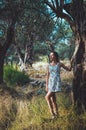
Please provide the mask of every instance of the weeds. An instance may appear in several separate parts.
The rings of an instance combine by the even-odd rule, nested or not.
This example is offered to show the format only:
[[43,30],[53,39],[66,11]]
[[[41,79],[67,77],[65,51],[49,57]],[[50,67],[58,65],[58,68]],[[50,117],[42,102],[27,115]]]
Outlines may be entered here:
[[[0,88],[0,130],[85,130],[86,128],[86,112],[80,115],[76,115],[76,114],[74,111],[74,109],[71,103],[70,94],[71,93],[57,93],[57,101],[59,113],[60,116],[56,119],[55,120],[51,120],[51,116],[46,102],[45,99],[45,94],[37,95],[33,95],[31,99],[27,99],[27,96],[23,97],[23,99],[20,95],[20,97],[12,97],[12,95],[7,91],[2,94],[2,90]],[[71,71],[70,73],[61,72],[62,80],[70,83],[72,79],[72,75]],[[31,91],[32,87],[28,85],[26,91],[22,90],[22,88],[21,86],[21,91],[18,89],[17,93],[23,92],[25,96],[27,93]],[[35,73],[33,69],[31,73],[33,75],[31,76],[35,75]],[[34,91],[37,90],[37,87],[32,89],[34,89]],[[45,72],[42,72],[42,74],[45,74]],[[17,91],[17,88],[13,88],[16,89]],[[38,88],[39,90],[39,87]]]
[[23,72],[21,72],[17,70],[16,71],[13,67],[7,66],[5,66],[4,71],[4,80],[10,85],[18,85],[16,84],[21,85],[23,85],[29,82],[29,76]]
[[[83,115],[78,116],[74,113],[72,105],[69,104],[68,96],[63,93],[64,94],[57,94],[57,100],[59,111],[60,116],[57,119],[53,120],[50,119],[50,113],[47,104],[45,100],[44,95],[34,96],[33,97],[30,101],[26,99],[22,100],[23,99],[15,99],[15,100],[9,95],[5,95],[1,98],[0,99],[0,124],[1,130],[32,130],[51,130],[55,129],[56,130],[75,130],[76,127],[76,130],[81,130],[81,129],[78,128],[82,126],[82,129],[83,130],[84,130],[83,127],[85,128],[86,126],[86,113],[82,114]],[[4,101],[3,103],[3,99],[5,99]],[[65,98],[65,103],[64,101]]]

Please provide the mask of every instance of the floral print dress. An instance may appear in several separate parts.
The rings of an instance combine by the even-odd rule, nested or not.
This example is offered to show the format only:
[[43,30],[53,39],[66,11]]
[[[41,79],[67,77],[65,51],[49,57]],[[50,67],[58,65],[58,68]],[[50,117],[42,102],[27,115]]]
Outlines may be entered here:
[[50,64],[49,65],[49,71],[50,75],[49,76],[48,87],[48,91],[53,92],[60,92],[61,90],[61,84],[60,71],[60,63],[57,64],[53,66]]

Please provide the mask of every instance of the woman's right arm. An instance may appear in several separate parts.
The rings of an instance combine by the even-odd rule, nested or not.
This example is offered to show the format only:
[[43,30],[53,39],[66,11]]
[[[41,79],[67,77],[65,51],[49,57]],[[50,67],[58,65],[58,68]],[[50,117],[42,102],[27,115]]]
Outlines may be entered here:
[[46,80],[46,88],[45,89],[47,93],[48,90],[48,82],[50,73],[49,72],[49,64],[47,67]]

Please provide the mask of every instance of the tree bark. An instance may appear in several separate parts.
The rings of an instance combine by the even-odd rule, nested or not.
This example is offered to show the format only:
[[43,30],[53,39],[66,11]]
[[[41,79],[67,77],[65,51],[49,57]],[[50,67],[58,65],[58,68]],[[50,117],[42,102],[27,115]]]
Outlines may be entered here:
[[83,40],[81,38],[80,42],[78,41],[80,43],[76,43],[78,44],[78,48],[77,45],[75,51],[76,51],[74,55],[73,64],[74,79],[73,80],[73,89],[74,97],[74,101],[75,107],[76,105],[78,109],[77,109],[78,111],[76,112],[81,113],[85,108],[86,110],[86,101],[85,103],[86,99],[86,65],[85,56],[86,52],[85,45],[85,41],[81,41]]
[[29,64],[31,66],[32,66],[33,60],[33,55],[34,57],[33,52],[33,40],[34,42],[32,31],[30,35],[29,34],[29,39],[28,44],[26,48],[26,53],[24,61],[25,65],[26,63]]
[[3,83],[3,73],[4,61],[4,57],[1,53],[0,56],[0,84]]
[[14,37],[14,26],[16,21],[14,19],[11,24],[8,28],[7,33],[7,37],[5,42],[3,46],[0,46],[0,51],[1,49],[0,54],[0,84],[3,83],[3,74],[4,60],[5,56],[8,49],[12,43],[12,41]]

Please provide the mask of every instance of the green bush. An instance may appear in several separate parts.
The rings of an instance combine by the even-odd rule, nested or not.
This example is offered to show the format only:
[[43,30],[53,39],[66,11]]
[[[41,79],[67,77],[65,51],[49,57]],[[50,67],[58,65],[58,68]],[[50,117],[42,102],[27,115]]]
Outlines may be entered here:
[[4,80],[11,85],[17,85],[15,84],[19,85],[23,85],[29,82],[29,76],[23,72],[21,72],[17,70],[16,70],[12,67],[9,66],[5,66],[4,69]]

